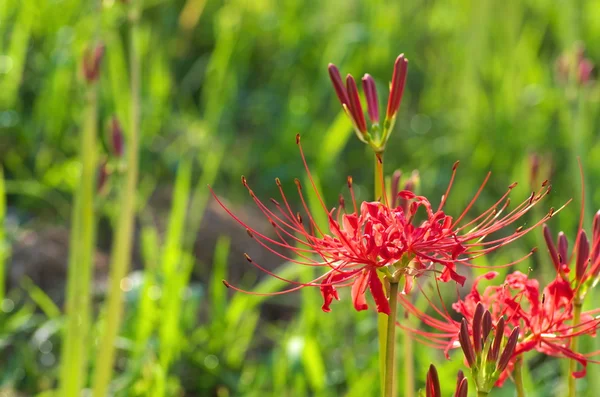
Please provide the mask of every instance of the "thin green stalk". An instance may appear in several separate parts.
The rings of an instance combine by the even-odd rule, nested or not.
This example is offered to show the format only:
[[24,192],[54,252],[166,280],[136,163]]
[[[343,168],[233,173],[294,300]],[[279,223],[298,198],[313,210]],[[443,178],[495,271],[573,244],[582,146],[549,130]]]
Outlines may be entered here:
[[[572,359],[569,364],[569,368],[566,377],[567,375],[568,391],[569,389],[568,396],[571,397],[576,397],[576,379],[571,375],[576,371],[577,361]],[[574,309],[573,326],[574,328],[578,326],[580,322],[582,308],[582,304],[579,300],[574,303]],[[576,352],[578,348],[578,337],[573,337],[570,342],[570,351]]]
[[516,360],[514,368],[514,376],[515,384],[517,392],[517,397],[525,397],[526,395],[524,387],[523,378],[523,365],[524,363],[523,356],[519,355]]
[[478,391],[477,394],[478,397],[485,397],[489,395],[489,393],[484,391]]
[[415,388],[414,379],[414,359],[413,340],[410,332],[403,328],[404,359],[403,361],[404,369],[404,397],[413,397]]
[[[378,313],[378,329],[379,351],[380,379],[381,391],[384,392],[385,388],[385,379],[386,367],[385,354],[387,345],[386,340],[387,324],[388,316],[382,313]],[[376,201],[382,197],[384,188],[383,184],[384,180],[383,173],[383,153],[374,156],[375,163],[374,166],[374,197]],[[383,273],[378,272],[379,276],[383,283]]]
[[138,175],[138,159],[140,107],[140,60],[137,36],[139,14],[137,0],[132,0],[130,7],[130,26],[129,33],[130,45],[129,49],[130,63],[130,114],[127,150],[127,166],[125,186],[121,193],[120,204],[120,213],[117,226],[109,278],[109,293],[105,311],[106,317],[99,347],[97,364],[94,376],[93,391],[93,396],[102,397],[106,396],[112,376],[115,348],[115,341],[119,330],[123,309],[123,291],[121,287],[121,281],[127,274],[131,255],[133,228]]
[[384,397],[392,397],[394,393],[395,357],[395,339],[396,325],[397,303],[397,299],[399,283],[397,282],[390,282],[390,294],[389,299],[390,313],[387,320],[386,339],[386,347],[385,362],[386,366],[385,377],[385,390]]
[[63,361],[61,367],[60,379],[61,395],[69,397],[78,396],[85,383],[88,359],[89,333],[91,313],[90,302],[92,268],[95,251],[95,222],[94,207],[96,163],[96,144],[98,118],[97,113],[97,88],[95,83],[91,83],[87,86],[85,120],[81,140],[80,156],[82,165],[80,182],[73,209],[73,218],[71,231],[68,278],[67,283],[67,301],[66,306],[67,322],[64,340]]
[[3,169],[0,165],[0,303],[4,300],[5,294],[5,261],[8,255],[7,254],[8,249],[7,244],[5,240],[5,225],[6,203],[4,183],[4,178]]

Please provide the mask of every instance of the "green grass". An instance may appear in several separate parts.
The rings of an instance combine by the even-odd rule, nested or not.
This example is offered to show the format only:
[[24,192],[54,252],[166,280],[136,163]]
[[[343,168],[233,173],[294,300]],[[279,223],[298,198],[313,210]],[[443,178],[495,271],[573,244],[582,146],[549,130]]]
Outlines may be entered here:
[[[386,93],[394,59],[402,51],[410,61],[406,92],[386,154],[386,172],[420,170],[421,192],[435,201],[443,194],[455,160],[462,161],[447,207],[455,215],[466,205],[489,169],[494,174],[475,209],[488,207],[512,181],[519,181],[514,200],[530,194],[529,155],[539,153],[547,159],[541,179],[551,178],[554,191],[537,216],[573,197],[576,201],[551,222],[554,230],[564,230],[572,241],[579,214],[579,178],[576,159],[579,155],[585,168],[587,226],[600,203],[600,192],[595,187],[600,174],[598,141],[600,86],[595,80],[581,87],[572,77],[561,83],[556,76],[556,60],[563,54],[574,60],[577,45],[584,45],[588,59],[600,64],[600,6],[597,1],[510,0],[505,2],[459,0],[443,1],[284,1],[144,0],[134,44],[129,40],[129,4],[104,0],[101,13],[95,12],[93,2],[30,0],[0,1],[0,302],[0,387],[32,395],[57,389],[60,370],[64,381],[70,372],[63,335],[77,328],[69,309],[55,303],[27,278],[4,290],[4,281],[11,278],[11,258],[22,231],[53,224],[73,228],[71,263],[90,263],[94,233],[110,241],[118,225],[127,169],[126,162],[112,157],[107,125],[114,114],[128,127],[132,123],[131,46],[139,52],[139,186],[135,197],[137,264],[139,282],[123,293],[124,309],[115,341],[115,358],[109,389],[117,396],[219,395],[371,396],[378,387],[377,326],[373,313],[354,313],[346,293],[330,313],[323,313],[318,289],[273,299],[230,293],[220,280],[233,277],[242,286],[267,293],[284,287],[282,282],[264,277],[235,253],[240,243],[227,235],[215,236],[216,246],[202,244],[202,250],[214,252],[212,264],[194,257],[194,244],[210,199],[207,183],[239,209],[253,204],[238,179],[243,173],[259,198],[278,197],[274,178],[279,176],[293,205],[300,205],[292,179],[297,177],[308,185],[294,139],[300,132],[307,159],[329,208],[337,205],[338,194],[346,192],[346,175],[352,175],[358,200],[372,200],[372,154],[356,139],[328,81],[326,65],[334,61],[343,74],[372,74],[380,92]],[[90,360],[76,388],[91,387],[107,319],[104,295],[94,299],[88,336],[78,342]],[[97,34],[107,47],[97,91],[97,120],[93,120],[81,73],[81,55]],[[530,357],[526,379],[531,395],[546,395],[559,387],[560,362]],[[444,385],[452,384],[462,358],[444,359],[443,354],[415,344],[416,386],[422,388],[429,363],[435,362]],[[511,262],[541,242],[534,234],[486,259],[492,263]],[[110,161],[107,194],[91,197],[96,159]],[[551,268],[542,248],[518,269],[549,279]],[[314,277],[313,271],[283,263],[277,272],[303,281]],[[578,385],[592,397],[599,384],[597,366]],[[170,190],[170,203],[159,210],[151,207],[153,190]],[[98,141],[83,158],[79,140],[85,130]],[[511,383],[493,395],[513,395]],[[88,282],[84,267],[79,267],[80,286]],[[88,216],[85,230],[78,216]],[[592,340],[580,344],[594,351]]]

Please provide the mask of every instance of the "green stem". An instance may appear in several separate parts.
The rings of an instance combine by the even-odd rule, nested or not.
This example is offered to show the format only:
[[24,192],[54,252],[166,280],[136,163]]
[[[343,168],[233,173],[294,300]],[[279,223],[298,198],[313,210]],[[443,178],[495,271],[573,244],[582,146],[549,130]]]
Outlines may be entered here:
[[478,397],[484,397],[489,395],[489,393],[484,391],[478,391],[477,394]]
[[522,355],[519,355],[516,360],[514,368],[514,374],[515,384],[517,391],[517,397],[524,397],[526,396],[524,387],[523,382],[523,359]]
[[4,178],[3,169],[0,165],[0,302],[1,304],[5,297],[5,284],[6,260],[8,256],[8,248],[7,243],[5,240],[5,229],[6,199],[4,183]]
[[[382,313],[378,313],[378,330],[379,352],[380,376],[380,383],[382,394],[385,388],[385,382],[386,364],[384,351],[386,351],[386,339],[387,323],[388,317]],[[379,154],[379,158],[376,154],[374,157],[375,164],[374,165],[374,198],[376,200],[382,197],[384,187],[383,184],[383,154]],[[383,273],[378,272],[379,276],[383,283]]]
[[85,120],[81,140],[80,156],[82,165],[79,189],[76,194],[71,228],[66,310],[67,322],[64,338],[63,359],[60,372],[60,378],[61,396],[78,396],[85,383],[87,368],[89,343],[88,338],[91,311],[90,304],[91,300],[90,289],[93,261],[95,250],[95,230],[94,199],[96,187],[96,172],[97,102],[97,87],[95,82],[90,82],[87,87],[86,100]]
[[404,366],[404,397],[413,397],[415,389],[414,376],[414,362],[413,339],[408,330],[404,329],[403,332],[404,356],[403,364]]
[[130,7],[130,26],[129,33],[130,45],[129,49],[130,63],[130,114],[127,150],[127,167],[125,187],[121,192],[120,203],[120,213],[117,226],[109,278],[109,292],[105,310],[106,316],[104,327],[102,331],[98,354],[98,361],[94,375],[93,396],[100,397],[106,396],[112,376],[115,348],[115,341],[119,330],[123,309],[123,291],[121,287],[121,280],[126,276],[131,255],[133,228],[133,224],[135,213],[136,189],[138,177],[138,165],[140,105],[140,64],[139,47],[137,43],[139,11],[137,1],[132,0]]
[[397,303],[397,298],[399,283],[397,282],[390,282],[390,294],[389,298],[390,312],[387,322],[386,339],[386,348],[385,361],[386,365],[385,378],[385,397],[392,397],[394,393],[395,357],[395,339],[396,325]]
[[[572,359],[569,364],[569,369],[567,373],[567,380],[569,393],[568,394],[569,397],[575,397],[576,393],[576,379],[571,375],[576,371],[577,361]],[[577,327],[580,322],[581,313],[582,309],[582,304],[579,300],[575,302],[574,307],[573,328]],[[576,352],[578,348],[578,337],[573,337],[570,342],[570,351]]]

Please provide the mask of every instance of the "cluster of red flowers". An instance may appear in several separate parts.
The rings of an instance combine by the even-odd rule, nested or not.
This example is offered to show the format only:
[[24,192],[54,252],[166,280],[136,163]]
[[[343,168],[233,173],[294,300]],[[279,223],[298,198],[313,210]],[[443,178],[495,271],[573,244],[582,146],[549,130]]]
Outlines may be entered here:
[[[462,213],[453,218],[443,211],[456,174],[458,162],[454,166],[448,186],[436,209],[426,197],[415,194],[410,184],[398,192],[398,175],[393,176],[389,201],[385,189],[380,201],[356,202],[351,177],[347,179],[352,204],[348,209],[342,197],[338,208],[327,207],[315,184],[306,161],[298,135],[296,140],[311,186],[328,220],[328,225],[319,225],[310,211],[299,179],[294,180],[301,204],[301,213],[292,209],[280,181],[275,179],[282,199],[270,199],[270,206],[259,200],[243,176],[242,182],[257,206],[273,227],[273,235],[263,233],[244,222],[226,207],[213,192],[214,197],[224,210],[246,229],[249,236],[266,249],[286,261],[300,265],[323,268],[323,273],[308,283],[286,279],[266,269],[247,255],[246,260],[262,271],[291,285],[289,289],[270,294],[278,295],[309,287],[319,287],[323,297],[322,311],[328,312],[334,299],[339,301],[338,288],[350,287],[355,310],[367,310],[366,290],[370,291],[378,312],[390,314],[390,298],[382,279],[395,283],[404,277],[404,289],[397,298],[407,311],[421,320],[429,329],[411,329],[415,338],[428,345],[448,351],[453,348],[462,347],[470,367],[489,365],[489,376],[478,380],[478,390],[506,379],[521,354],[533,350],[549,355],[577,360],[584,367],[572,375],[583,376],[587,364],[595,353],[581,354],[572,349],[571,340],[582,335],[594,335],[599,326],[598,309],[581,313],[581,304],[587,290],[597,282],[600,274],[600,211],[595,217],[591,244],[581,226],[572,252],[569,256],[567,238],[561,233],[556,244],[544,224],[544,235],[557,277],[540,291],[539,281],[518,271],[508,274],[501,285],[489,286],[481,293],[478,288],[481,280],[493,280],[499,273],[490,272],[475,279],[469,294],[452,304],[453,310],[464,318],[456,321],[443,304],[437,305],[429,298],[430,310],[424,312],[413,305],[407,297],[417,277],[433,272],[441,282],[454,281],[463,286],[466,278],[460,267],[474,267],[471,261],[512,242],[545,222],[557,212],[552,209],[539,220],[527,226],[508,229],[551,191],[547,181],[524,201],[511,208],[509,196],[514,184],[488,209],[477,215],[471,214],[471,210],[489,179],[488,175]],[[406,79],[407,61],[402,55],[396,60],[385,120],[381,128],[375,85],[371,76],[365,75],[363,82],[371,128],[367,126],[354,78],[348,74],[345,86],[335,65],[329,65],[330,77],[343,108],[350,118],[360,139],[372,147],[379,161],[400,104]],[[427,395],[440,395],[435,368],[428,375]],[[532,255],[533,250],[519,260],[498,267],[508,267]],[[466,386],[460,388],[460,379],[456,395],[466,395]],[[500,344],[505,336],[509,339],[500,356]],[[227,287],[253,294],[224,282]]]
[[[453,309],[467,319],[467,323],[472,324],[476,316],[478,305],[483,305],[491,314],[491,320],[497,322],[504,318],[505,335],[509,335],[516,326],[520,328],[519,337],[513,354],[505,371],[500,375],[499,384],[503,382],[510,373],[518,356],[528,351],[534,350],[547,355],[577,360],[583,365],[583,369],[572,374],[576,377],[584,376],[586,364],[595,353],[581,354],[570,349],[571,339],[583,335],[594,335],[600,324],[600,318],[596,317],[600,309],[581,313],[581,322],[573,325],[574,299],[574,292],[569,282],[559,276],[540,291],[539,282],[518,271],[506,276],[504,283],[497,286],[489,286],[480,294],[478,286],[481,280],[493,280],[499,273],[490,272],[475,279],[471,292],[452,305]],[[457,321],[446,311],[432,304],[439,318],[419,310],[404,296],[399,298],[406,309],[436,331],[412,330],[417,337],[424,337],[423,342],[435,347],[442,348],[447,352],[451,349],[461,346],[459,335],[461,323]],[[473,328],[468,331],[473,335]]]

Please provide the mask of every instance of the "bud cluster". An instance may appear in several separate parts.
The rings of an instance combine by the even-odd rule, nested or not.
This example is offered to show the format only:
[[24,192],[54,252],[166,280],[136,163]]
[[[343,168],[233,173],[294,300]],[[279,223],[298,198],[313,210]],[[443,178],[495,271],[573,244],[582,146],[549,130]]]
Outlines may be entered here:
[[478,303],[471,326],[471,334],[466,319],[462,318],[458,339],[466,360],[470,369],[478,391],[489,393],[502,373],[507,367],[513,356],[519,335],[519,326],[513,329],[505,343],[503,343],[505,330],[505,319],[501,317],[493,327],[491,313]]
[[333,64],[328,64],[329,75],[336,93],[344,110],[351,120],[358,138],[363,142],[370,145],[375,152],[381,153],[384,149],[396,119],[396,115],[402,99],[407,73],[408,61],[402,53],[395,62],[385,118],[381,126],[377,91],[374,79],[369,74],[365,74],[361,81],[366,99],[368,116],[371,124],[370,128],[368,127],[358,91],[357,83],[352,75],[348,74],[344,83],[337,67]]

